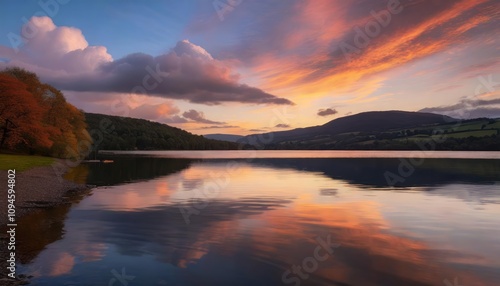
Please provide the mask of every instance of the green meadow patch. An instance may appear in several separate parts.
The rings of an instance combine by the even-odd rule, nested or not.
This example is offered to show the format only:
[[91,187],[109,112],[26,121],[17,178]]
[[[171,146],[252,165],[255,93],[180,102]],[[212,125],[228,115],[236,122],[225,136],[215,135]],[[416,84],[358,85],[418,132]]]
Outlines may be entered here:
[[54,162],[54,158],[40,156],[20,155],[0,154],[0,170],[14,169],[17,171],[22,171],[36,167],[41,166],[50,166]]

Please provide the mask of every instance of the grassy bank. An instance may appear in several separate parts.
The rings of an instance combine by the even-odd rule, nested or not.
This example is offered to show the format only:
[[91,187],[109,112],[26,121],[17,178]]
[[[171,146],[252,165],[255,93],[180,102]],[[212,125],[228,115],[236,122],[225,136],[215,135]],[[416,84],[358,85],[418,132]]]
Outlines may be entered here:
[[54,159],[49,157],[38,156],[20,155],[16,155],[0,154],[0,170],[16,169],[16,171],[23,171],[34,167],[43,166],[47,166],[51,165],[54,161]]

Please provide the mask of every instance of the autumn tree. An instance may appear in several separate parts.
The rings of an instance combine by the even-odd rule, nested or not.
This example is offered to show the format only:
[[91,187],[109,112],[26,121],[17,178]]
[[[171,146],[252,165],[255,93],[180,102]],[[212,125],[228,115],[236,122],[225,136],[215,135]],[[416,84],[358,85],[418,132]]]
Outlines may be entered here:
[[53,137],[54,143],[50,151],[52,156],[61,157],[73,157],[77,153],[84,153],[88,151],[87,149],[90,144],[82,144],[82,142],[91,142],[91,137],[87,131],[87,127],[83,113],[71,104],[67,103],[63,95],[60,91],[49,85],[45,85],[44,104],[48,107],[43,121],[55,128]]
[[21,81],[6,74],[0,74],[0,122],[2,130],[2,137],[0,143],[0,148],[6,147],[10,149],[19,148],[23,148],[27,149],[31,152],[39,148],[50,148],[53,142],[49,139],[50,133],[47,127],[42,123],[43,115],[43,110],[33,95],[27,90],[27,86]]
[[[63,158],[73,157],[78,153],[86,152],[92,140],[86,129],[87,127],[83,113],[75,107],[67,102],[62,92],[50,85],[42,83],[36,74],[19,68],[8,68],[1,73],[7,75],[16,79],[24,84],[23,90],[31,95],[30,99],[31,103],[35,105],[34,113],[38,120],[31,123],[32,127],[44,127],[39,130],[38,137],[31,137],[25,134],[23,140],[30,142],[37,142],[44,143],[36,145],[36,152],[43,154]],[[47,136],[51,144],[46,144],[45,140]],[[82,142],[88,144],[81,144]]]

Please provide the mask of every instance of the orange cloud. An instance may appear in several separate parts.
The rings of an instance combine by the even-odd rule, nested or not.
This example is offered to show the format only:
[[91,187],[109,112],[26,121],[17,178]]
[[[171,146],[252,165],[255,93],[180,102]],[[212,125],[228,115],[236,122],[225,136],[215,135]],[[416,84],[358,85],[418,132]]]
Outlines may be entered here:
[[[265,54],[254,61],[253,71],[261,77],[263,89],[282,94],[289,94],[296,97],[307,96],[307,98],[322,96],[333,92],[354,94],[356,99],[362,99],[369,95],[366,90],[374,91],[373,79],[367,83],[371,88],[359,83],[378,73],[396,68],[415,60],[440,52],[453,45],[465,43],[468,39],[466,34],[476,27],[492,21],[495,13],[475,14],[470,12],[490,2],[487,0],[461,0],[430,17],[421,17],[409,24],[403,21],[414,13],[412,6],[406,6],[400,14],[392,16],[392,21],[379,36],[372,39],[367,47],[359,49],[359,54],[354,54],[350,61],[346,59],[339,48],[335,53],[331,47],[346,42],[351,44],[354,36],[353,27],[366,24],[370,17],[364,17],[350,22],[352,26],[346,24],[346,7],[335,1],[322,1],[318,4],[314,1],[306,1],[299,10],[300,15],[292,15],[301,20],[289,20],[300,24],[296,34],[284,37],[285,47],[294,48],[308,39],[306,28],[315,37],[309,41],[314,48],[306,55],[296,55],[284,50],[284,56],[276,56],[271,53]],[[332,11],[338,24],[330,25],[332,21],[322,17]],[[430,6],[427,0],[422,2]],[[352,88],[359,85],[359,89]]]

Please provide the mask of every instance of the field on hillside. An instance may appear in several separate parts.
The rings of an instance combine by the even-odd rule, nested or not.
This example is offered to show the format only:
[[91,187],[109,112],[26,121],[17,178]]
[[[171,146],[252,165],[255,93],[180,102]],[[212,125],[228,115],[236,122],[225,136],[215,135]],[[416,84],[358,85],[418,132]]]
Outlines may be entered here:
[[462,150],[474,141],[473,150],[480,149],[491,150],[499,147],[494,147],[500,136],[500,119],[485,119],[483,118],[458,122],[415,127],[410,129],[393,129],[381,132],[353,132],[334,135],[324,134],[301,140],[282,141],[272,146],[277,149],[396,149],[418,149],[417,143],[432,141],[440,142],[440,147],[450,150]]

